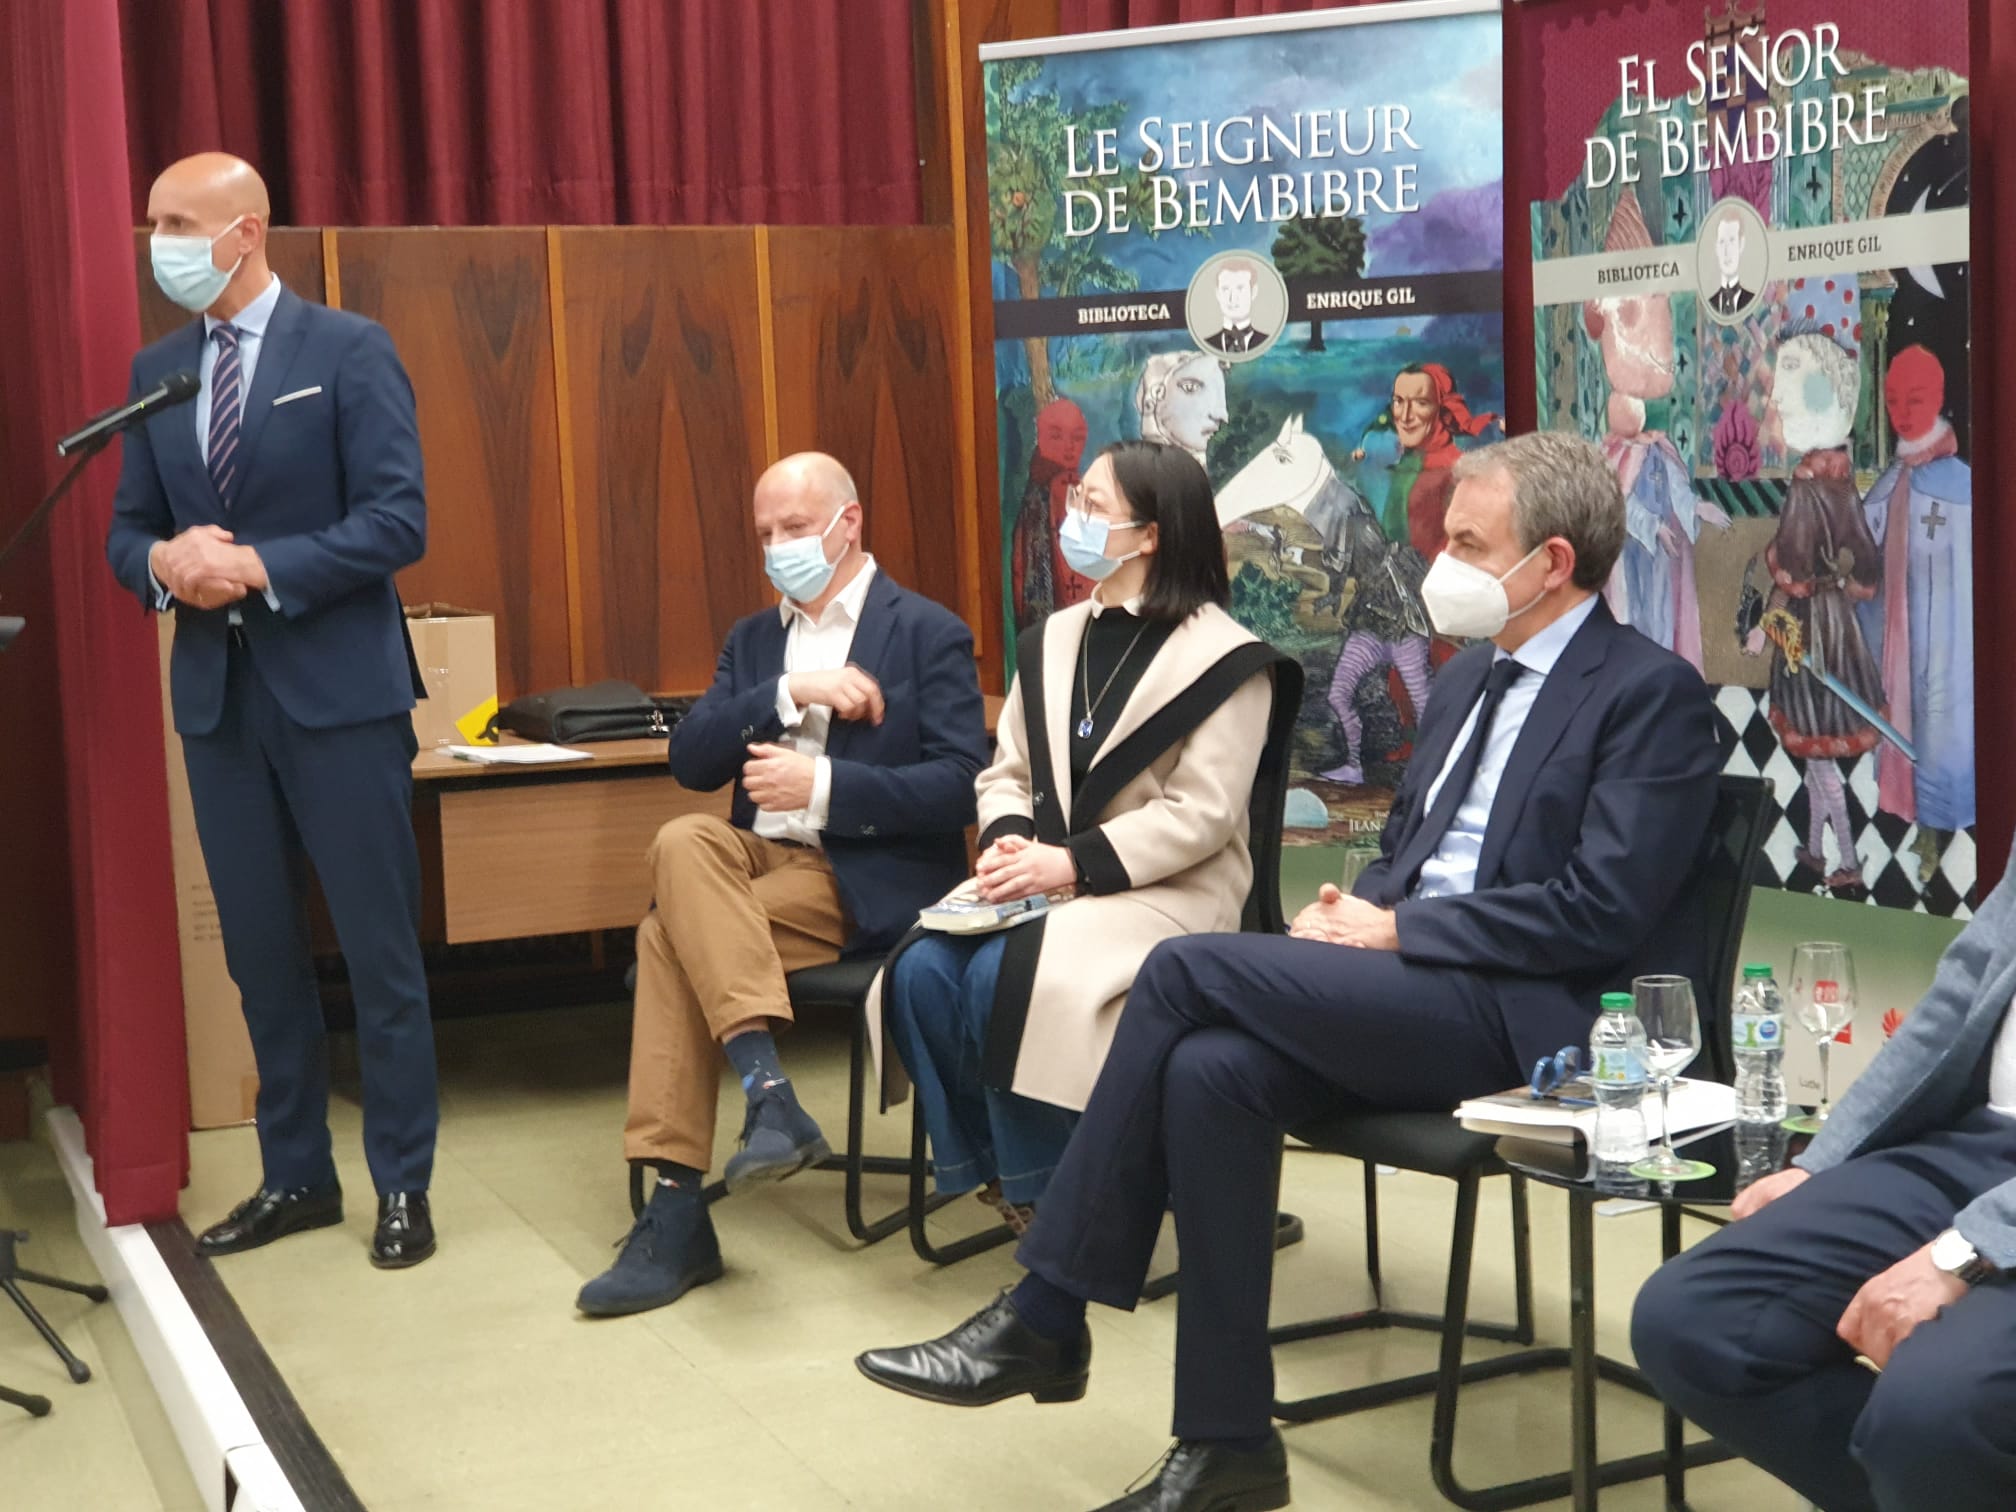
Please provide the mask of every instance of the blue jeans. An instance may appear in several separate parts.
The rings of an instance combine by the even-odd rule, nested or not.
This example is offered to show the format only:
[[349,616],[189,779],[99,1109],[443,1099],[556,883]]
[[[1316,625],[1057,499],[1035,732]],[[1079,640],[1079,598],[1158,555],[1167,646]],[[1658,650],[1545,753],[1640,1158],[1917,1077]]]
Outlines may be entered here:
[[1005,1199],[1022,1204],[1038,1201],[1078,1119],[1076,1112],[983,1085],[982,1062],[1007,933],[999,932],[976,939],[929,934],[901,953],[888,984],[888,1034],[910,1075],[930,1139],[938,1192],[959,1194],[998,1179]]

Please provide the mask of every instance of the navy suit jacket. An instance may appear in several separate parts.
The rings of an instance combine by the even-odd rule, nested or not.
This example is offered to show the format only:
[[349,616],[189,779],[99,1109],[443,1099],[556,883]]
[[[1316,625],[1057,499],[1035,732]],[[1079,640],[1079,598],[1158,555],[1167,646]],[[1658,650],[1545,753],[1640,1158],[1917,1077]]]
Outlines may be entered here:
[[[828,822],[821,838],[853,926],[848,955],[886,951],[915,921],[918,913],[963,881],[968,871],[965,831],[976,819],[975,779],[988,756],[984,714],[968,627],[944,608],[899,586],[878,568],[869,589],[848,660],[878,680],[885,698],[882,724],[832,719],[827,747],[832,773]],[[752,829],[757,811],[739,781],[749,744],[778,741],[785,733],[776,708],[778,679],[784,674],[787,630],[776,608],[746,616],[734,626],[720,655],[713,685],[676,726],[669,743],[670,771],[687,788],[709,792],[733,781],[732,822]]]
[[1585,1046],[1603,991],[1627,989],[1636,975],[1670,973],[1690,976],[1702,992],[1709,946],[1690,882],[1704,857],[1727,729],[1701,676],[1683,659],[1616,621],[1600,599],[1551,670],[1514,744],[1488,819],[1473,893],[1430,899],[1405,899],[1391,865],[1425,817],[1425,796],[1483,686],[1495,652],[1489,643],[1469,647],[1442,668],[1382,836],[1381,857],[1364,871],[1353,891],[1395,910],[1400,954],[1409,961],[1471,970],[1489,979],[1514,1053],[1523,1066],[1570,1044]]
[[[422,556],[427,542],[422,467],[412,388],[387,332],[375,322],[306,301],[283,288],[263,340],[241,425],[242,472],[228,510],[212,484],[198,440],[193,406],[176,406],[127,432],[106,554],[116,575],[150,610],[156,606],[147,557],[153,545],[197,524],[216,524],[260,552],[279,611],[254,592],[238,604],[257,670],[291,720],[310,729],[351,725],[411,710],[419,684],[393,575]],[[175,727],[183,735],[203,736],[216,730],[224,704],[228,612],[178,604],[170,680]],[[206,331],[200,318],[141,351],[133,361],[131,392],[137,396],[177,369],[197,371]],[[276,406],[276,398],[319,389]]]

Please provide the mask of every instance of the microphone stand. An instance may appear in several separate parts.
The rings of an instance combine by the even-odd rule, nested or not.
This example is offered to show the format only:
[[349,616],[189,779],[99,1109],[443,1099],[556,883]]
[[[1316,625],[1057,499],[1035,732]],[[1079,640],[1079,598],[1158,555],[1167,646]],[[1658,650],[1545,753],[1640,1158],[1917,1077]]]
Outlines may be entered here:
[[[0,571],[44,525],[58,503],[71,488],[87,464],[105,447],[116,432],[107,432],[77,452],[71,464],[52,490],[0,550]],[[25,620],[17,616],[0,616],[0,652],[4,652],[25,626]]]
[[[89,1367],[76,1357],[18,1285],[25,1281],[82,1295],[95,1302],[106,1301],[110,1293],[100,1284],[74,1282],[21,1268],[16,1257],[16,1245],[28,1235],[0,1227],[0,1294],[12,1300],[65,1366],[72,1380],[81,1384],[91,1379]],[[0,550],[1,570],[39,530],[91,460],[110,440],[110,432],[80,450],[50,493]],[[41,1418],[53,1409],[48,1397],[0,1386],[0,1402]],[[0,652],[4,652],[24,627],[26,620],[17,616],[0,616]],[[7,1064],[7,1056],[0,1054],[0,1064],[11,1070],[29,1068],[42,1062],[39,1055]],[[17,1047],[0,1044],[1,1053]]]

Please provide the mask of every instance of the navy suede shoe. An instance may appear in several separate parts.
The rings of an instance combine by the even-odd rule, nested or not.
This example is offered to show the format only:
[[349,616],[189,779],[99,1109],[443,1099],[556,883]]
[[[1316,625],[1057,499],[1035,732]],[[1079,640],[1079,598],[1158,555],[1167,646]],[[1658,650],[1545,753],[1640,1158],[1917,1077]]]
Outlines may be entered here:
[[751,1104],[742,1135],[742,1147],[727,1163],[724,1174],[728,1191],[734,1195],[755,1184],[779,1182],[831,1156],[831,1147],[817,1124],[793,1098],[769,1092]]
[[622,1245],[618,1260],[609,1270],[587,1283],[577,1296],[577,1309],[591,1316],[622,1316],[670,1305],[694,1287],[720,1279],[724,1272],[718,1241],[707,1206],[698,1188],[672,1187],[661,1182]]

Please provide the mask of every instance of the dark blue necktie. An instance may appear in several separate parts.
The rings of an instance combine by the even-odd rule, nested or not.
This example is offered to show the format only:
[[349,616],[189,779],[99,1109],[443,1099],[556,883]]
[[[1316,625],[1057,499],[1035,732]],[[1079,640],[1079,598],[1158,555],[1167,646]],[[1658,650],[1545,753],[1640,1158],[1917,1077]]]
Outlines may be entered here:
[[211,333],[219,348],[210,379],[211,400],[206,458],[208,470],[220,500],[228,507],[237,472],[243,408],[243,385],[240,358],[240,332],[231,324],[219,324]]
[[1396,903],[1410,895],[1426,862],[1431,859],[1469,792],[1490,733],[1494,717],[1506,691],[1526,669],[1510,657],[1495,662],[1487,678],[1472,734],[1439,790],[1434,803],[1390,871],[1387,903]]

